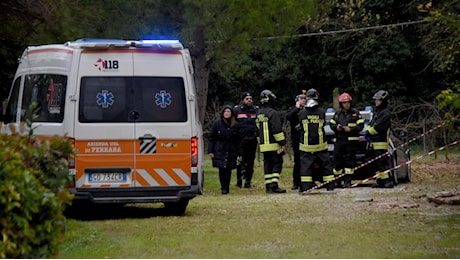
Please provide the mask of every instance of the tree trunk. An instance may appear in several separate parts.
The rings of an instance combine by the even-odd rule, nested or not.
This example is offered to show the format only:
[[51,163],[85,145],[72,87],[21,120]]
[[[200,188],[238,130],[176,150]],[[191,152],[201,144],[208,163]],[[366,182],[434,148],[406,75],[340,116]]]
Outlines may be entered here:
[[192,40],[193,44],[190,48],[190,50],[194,65],[195,77],[195,82],[196,92],[198,100],[199,110],[199,117],[202,124],[204,123],[205,114],[207,105],[208,85],[209,76],[210,72],[210,65],[206,55],[206,51],[207,47],[204,35],[203,28],[197,28],[192,35],[193,35]]
[[195,82],[196,90],[198,98],[199,112],[199,117],[202,124],[204,123],[205,114],[207,105],[208,85],[210,71],[209,70],[205,56],[195,57]]

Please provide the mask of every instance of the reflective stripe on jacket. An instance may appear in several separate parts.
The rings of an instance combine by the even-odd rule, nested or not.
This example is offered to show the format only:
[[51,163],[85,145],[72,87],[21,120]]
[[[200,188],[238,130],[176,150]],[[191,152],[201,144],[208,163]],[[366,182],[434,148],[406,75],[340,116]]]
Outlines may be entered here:
[[282,130],[282,126],[281,119],[277,111],[269,106],[264,106],[259,109],[257,117],[256,122],[259,132],[258,140],[260,152],[277,151],[280,147],[285,145],[286,143],[284,132]]
[[[330,121],[330,128],[334,131],[336,139],[346,139],[350,141],[359,141],[359,132],[363,129],[364,125],[364,120],[358,110],[352,107],[349,111],[345,111],[341,109],[335,113],[333,117]],[[348,126],[351,131],[349,132],[341,131],[337,131],[337,127],[339,124],[343,126]]]
[[389,109],[385,107],[377,107],[372,119],[366,129],[366,130],[371,136],[371,140],[374,150],[388,150],[391,121],[391,113]]
[[306,152],[316,152],[320,151],[327,150],[327,146],[326,135],[324,130],[325,120],[325,110],[318,106],[314,106],[316,107],[302,109],[299,113],[299,121],[301,125],[300,141],[299,150]]

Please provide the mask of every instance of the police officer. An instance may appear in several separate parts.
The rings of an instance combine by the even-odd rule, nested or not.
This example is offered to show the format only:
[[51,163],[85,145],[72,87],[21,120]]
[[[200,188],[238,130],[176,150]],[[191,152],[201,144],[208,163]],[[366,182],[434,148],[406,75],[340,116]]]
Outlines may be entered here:
[[286,114],[286,118],[290,124],[291,137],[291,141],[294,157],[294,163],[292,175],[293,179],[293,185],[290,190],[297,190],[300,185],[300,154],[299,147],[300,131],[300,127],[298,118],[298,114],[300,110],[304,108],[306,100],[306,90],[302,90],[302,93],[295,97],[295,102],[296,102],[294,107],[290,108]]
[[[391,111],[387,108],[389,93],[385,90],[379,90],[374,94],[373,98],[375,102],[375,111],[371,120],[366,129],[366,133],[365,134],[366,140],[371,141],[371,147],[374,157],[377,157],[384,154],[388,151],[391,120]],[[378,175],[376,179],[376,184],[371,187],[375,188],[393,188],[394,184],[388,173],[382,173],[392,167],[388,156],[384,156],[373,163]]]
[[[357,109],[352,106],[352,97],[347,93],[343,93],[338,98],[340,110],[336,111],[333,117],[330,121],[330,127],[335,133],[334,156],[334,165],[333,172],[335,177],[344,173],[345,173],[344,180],[344,187],[350,186],[352,181],[353,169],[356,163],[356,151],[360,132],[364,126],[364,120]],[[337,187],[341,187],[339,179]]]
[[257,135],[258,131],[256,125],[256,119],[258,108],[253,102],[252,94],[249,92],[244,92],[242,95],[240,104],[234,107],[237,122],[238,122],[240,131],[242,152],[238,157],[239,162],[237,168],[237,181],[236,186],[241,188],[243,179],[245,179],[244,188],[253,188],[251,181],[253,176],[254,168],[254,163],[257,146]]
[[301,176],[301,182],[299,192],[302,192],[313,188],[315,185],[313,181],[313,165],[316,160],[320,166],[319,170],[323,177],[323,181],[327,182],[330,181],[326,186],[328,191],[332,191],[335,185],[332,181],[334,179],[328,152],[327,147],[326,135],[324,130],[325,120],[325,110],[319,106],[318,100],[319,98],[319,94],[316,89],[313,88],[308,90],[306,95],[307,101],[304,109],[299,112],[299,121],[301,126],[300,135],[300,152],[301,168],[300,172]]
[[269,90],[263,90],[260,95],[261,107],[258,112],[256,123],[259,130],[259,147],[260,151],[264,156],[264,174],[266,189],[266,193],[285,193],[287,190],[279,188],[279,179],[281,174],[283,161],[283,156],[285,152],[285,146],[286,142],[284,133],[282,130],[282,126],[281,119],[277,111],[273,107],[276,101],[276,96]]

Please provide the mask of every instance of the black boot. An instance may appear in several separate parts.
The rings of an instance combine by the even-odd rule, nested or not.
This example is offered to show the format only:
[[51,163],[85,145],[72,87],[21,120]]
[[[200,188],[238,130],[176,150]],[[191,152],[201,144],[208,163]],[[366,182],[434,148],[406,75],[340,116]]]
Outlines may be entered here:
[[302,192],[307,191],[315,187],[316,185],[312,182],[303,182],[300,184],[299,191],[300,192]]
[[343,186],[342,185],[342,181],[340,178],[334,181],[334,187],[337,188],[342,188]]
[[346,174],[344,177],[344,184],[343,188],[345,188],[351,186],[352,179],[352,175],[350,174]]
[[265,184],[266,188],[266,193],[270,193],[270,184]]
[[251,181],[246,180],[245,185],[244,183],[244,188],[248,189],[252,189],[255,188],[251,185]]
[[325,185],[326,186],[326,190],[329,191],[333,191],[335,187],[335,181],[333,181]]
[[393,181],[391,179],[387,178],[388,179],[378,179],[376,180],[376,184],[374,184],[370,187],[375,188],[393,188],[394,186]]
[[286,190],[284,189],[279,188],[278,183],[271,183],[269,188],[269,192],[267,193],[286,193]]
[[239,179],[238,177],[237,182],[235,186],[239,188],[243,187],[242,186],[242,179]]
[[393,182],[390,178],[386,178],[388,179],[384,179],[383,189],[384,188],[392,188],[394,187],[394,183]]

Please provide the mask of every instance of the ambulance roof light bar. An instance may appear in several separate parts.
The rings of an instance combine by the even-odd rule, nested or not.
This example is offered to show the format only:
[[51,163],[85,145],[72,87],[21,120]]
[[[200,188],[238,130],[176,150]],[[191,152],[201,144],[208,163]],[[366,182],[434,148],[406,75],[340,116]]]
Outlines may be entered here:
[[142,41],[134,42],[136,47],[145,48],[165,49],[168,50],[179,50],[184,48],[182,44],[179,40],[140,40]]
[[98,49],[128,47],[132,45],[129,41],[117,39],[109,39],[87,38],[83,38],[72,42],[68,42],[64,45],[71,47],[77,48],[92,49]]
[[122,48],[136,47],[139,48],[147,48],[165,50],[179,50],[184,48],[180,41],[176,40],[143,40],[139,41],[131,40],[109,39],[85,38],[83,39],[79,39],[73,42],[67,42],[65,45],[70,47],[88,49],[99,49]]

